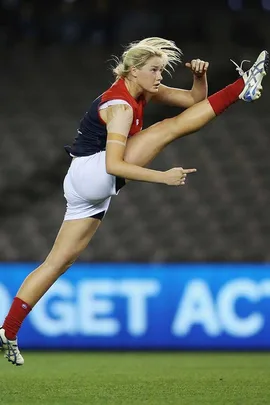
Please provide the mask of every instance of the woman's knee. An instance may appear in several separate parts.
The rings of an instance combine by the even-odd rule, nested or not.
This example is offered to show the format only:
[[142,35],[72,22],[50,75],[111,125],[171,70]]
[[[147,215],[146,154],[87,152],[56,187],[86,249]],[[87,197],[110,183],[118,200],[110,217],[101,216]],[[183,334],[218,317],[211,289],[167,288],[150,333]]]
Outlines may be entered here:
[[[153,125],[152,127],[154,131],[157,135],[163,139],[164,143],[168,143],[171,141],[171,136],[176,134],[179,130],[179,129],[177,125],[177,117],[173,117],[171,118],[166,118],[163,120]],[[168,138],[166,142],[166,137]]]
[[43,264],[50,272],[54,273],[58,276],[60,276],[66,272],[74,263],[76,260],[78,256],[77,254],[72,254],[74,255],[69,255],[65,257],[53,257],[48,256],[45,260]]

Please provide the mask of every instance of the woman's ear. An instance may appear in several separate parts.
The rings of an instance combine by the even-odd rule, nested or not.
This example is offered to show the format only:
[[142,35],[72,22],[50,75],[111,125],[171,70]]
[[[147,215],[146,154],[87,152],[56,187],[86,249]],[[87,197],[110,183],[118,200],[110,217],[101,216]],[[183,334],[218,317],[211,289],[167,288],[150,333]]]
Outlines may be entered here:
[[132,66],[130,70],[130,72],[132,76],[132,77],[137,78],[137,73],[138,69],[136,67]]

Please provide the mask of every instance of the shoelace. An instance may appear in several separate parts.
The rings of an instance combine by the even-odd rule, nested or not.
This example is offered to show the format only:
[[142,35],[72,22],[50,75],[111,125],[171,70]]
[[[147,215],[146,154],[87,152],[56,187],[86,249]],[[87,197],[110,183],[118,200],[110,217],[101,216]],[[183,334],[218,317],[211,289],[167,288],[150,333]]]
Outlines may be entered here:
[[234,61],[231,59],[230,60],[236,67],[236,71],[238,71],[240,76],[243,76],[245,73],[242,67],[243,67],[244,62],[249,62],[249,63],[252,61],[248,60],[243,60],[240,65],[240,66]]

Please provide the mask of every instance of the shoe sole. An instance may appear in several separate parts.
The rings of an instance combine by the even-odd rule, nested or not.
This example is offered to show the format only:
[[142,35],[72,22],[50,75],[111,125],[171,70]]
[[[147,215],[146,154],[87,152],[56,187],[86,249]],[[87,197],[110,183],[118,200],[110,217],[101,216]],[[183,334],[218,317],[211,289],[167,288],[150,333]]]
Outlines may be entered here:
[[8,359],[8,362],[11,362],[13,365],[18,366],[22,366],[22,364],[18,364],[14,362],[11,361],[13,360]]
[[[265,56],[264,67],[264,72],[262,73],[262,77],[259,83],[259,85],[261,85],[263,78],[267,75],[269,68],[269,54],[266,50],[265,52]],[[259,93],[252,101],[255,101],[261,97],[261,90]]]
[[266,56],[265,55],[264,69],[265,73],[264,76],[266,75],[269,69],[269,53],[266,51],[265,50]]
[[14,362],[10,359],[8,357],[4,357],[9,361],[7,362],[11,362],[13,365],[18,366],[19,366],[19,367],[23,365],[24,364],[19,364],[15,362]]

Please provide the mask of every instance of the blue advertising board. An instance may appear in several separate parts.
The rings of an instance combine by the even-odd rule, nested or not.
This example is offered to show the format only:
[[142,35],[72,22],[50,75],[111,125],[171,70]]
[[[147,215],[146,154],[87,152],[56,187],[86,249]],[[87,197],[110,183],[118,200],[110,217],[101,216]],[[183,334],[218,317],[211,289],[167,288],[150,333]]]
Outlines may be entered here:
[[[116,264],[92,264],[75,264],[66,274],[62,276],[39,302],[24,323],[19,335],[21,348],[84,349],[229,349],[270,349],[270,265],[225,265],[214,264],[196,265],[182,264],[164,265]],[[4,318],[21,282],[35,268],[34,264],[0,264],[0,324]]]

